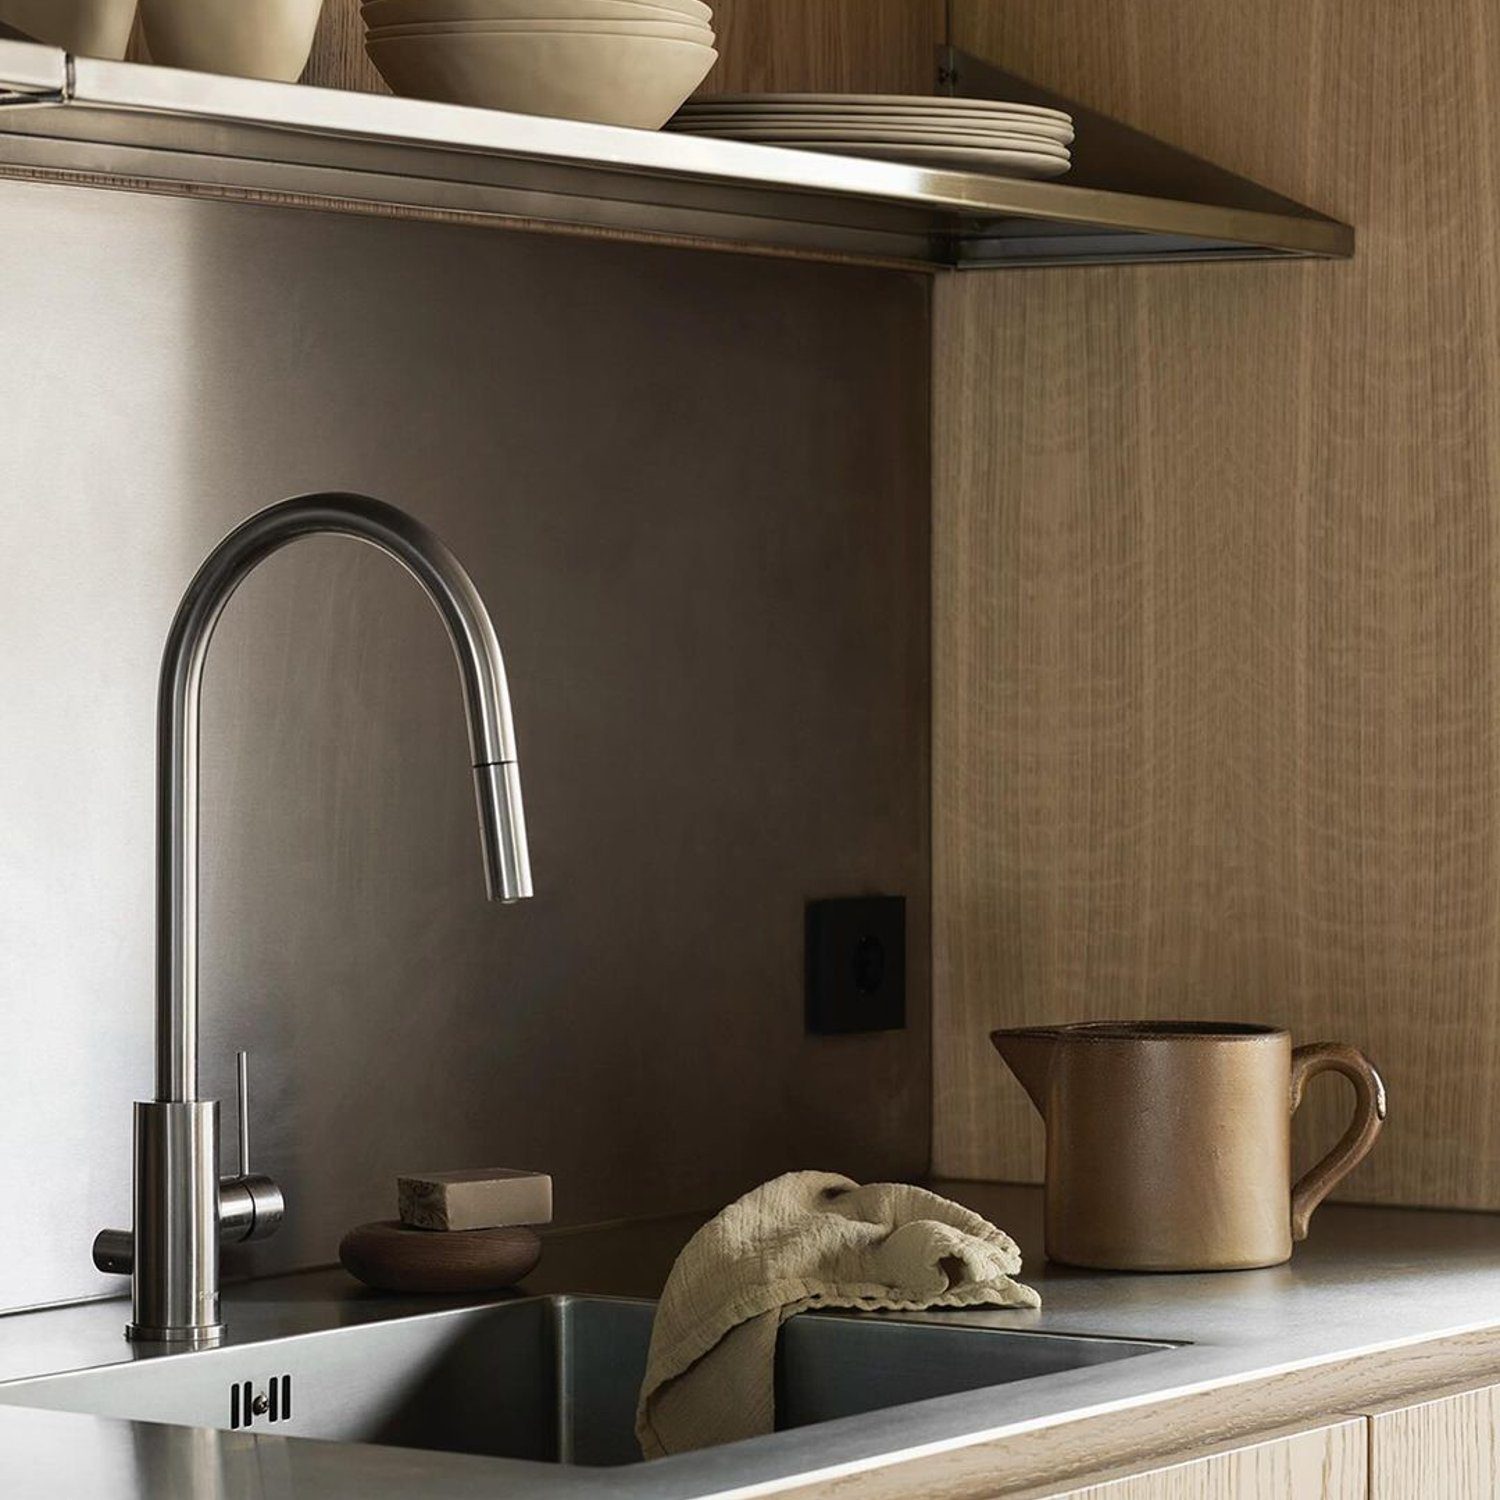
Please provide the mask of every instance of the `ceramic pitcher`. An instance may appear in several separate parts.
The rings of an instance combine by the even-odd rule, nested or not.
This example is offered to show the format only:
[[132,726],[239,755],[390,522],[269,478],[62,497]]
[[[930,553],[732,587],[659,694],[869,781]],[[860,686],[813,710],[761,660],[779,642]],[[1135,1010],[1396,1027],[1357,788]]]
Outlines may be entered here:
[[[1136,1271],[1231,1270],[1286,1262],[1319,1202],[1370,1151],[1386,1116],[1385,1086],[1370,1060],[1350,1045],[1320,1044],[1293,1048],[1288,1032],[1270,1026],[1189,1022],[1082,1023],[995,1031],[991,1040],[1046,1120],[1045,1246],[1050,1259],[1079,1266]],[[1291,1179],[1291,1119],[1310,1077],[1329,1069],[1351,1080],[1356,1094],[1354,1118],[1337,1145],[1293,1186]]]

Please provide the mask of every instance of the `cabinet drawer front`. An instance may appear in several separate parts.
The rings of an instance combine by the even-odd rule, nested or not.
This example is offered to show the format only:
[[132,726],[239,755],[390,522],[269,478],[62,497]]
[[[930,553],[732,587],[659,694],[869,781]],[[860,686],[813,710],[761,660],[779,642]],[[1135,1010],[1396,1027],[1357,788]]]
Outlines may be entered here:
[[1030,1492],[1035,1500],[1366,1500],[1368,1489],[1366,1424],[1363,1419],[1352,1419],[1238,1447],[1222,1449],[1164,1466],[1106,1478],[1061,1491]]
[[1384,1411],[1371,1415],[1371,1500],[1494,1500],[1500,1487],[1500,1386],[1490,1386]]

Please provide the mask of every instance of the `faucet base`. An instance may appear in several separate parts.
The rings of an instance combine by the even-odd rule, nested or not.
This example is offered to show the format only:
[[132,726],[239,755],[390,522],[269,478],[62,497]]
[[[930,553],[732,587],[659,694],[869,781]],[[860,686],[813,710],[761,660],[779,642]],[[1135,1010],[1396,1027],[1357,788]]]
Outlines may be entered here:
[[213,1347],[222,1342],[225,1335],[225,1325],[221,1323],[187,1328],[155,1328],[132,1323],[126,1325],[126,1338],[133,1342],[156,1342],[177,1343],[198,1347]]
[[219,1134],[217,1101],[155,1101],[135,1104],[135,1170],[132,1311],[128,1332],[131,1338],[181,1342],[209,1341],[222,1336],[219,1290]]

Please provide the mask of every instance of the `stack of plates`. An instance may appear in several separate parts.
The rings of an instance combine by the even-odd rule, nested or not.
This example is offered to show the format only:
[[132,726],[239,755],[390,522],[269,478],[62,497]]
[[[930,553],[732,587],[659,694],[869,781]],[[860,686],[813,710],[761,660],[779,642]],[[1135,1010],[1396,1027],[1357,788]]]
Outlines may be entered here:
[[703,0],[365,0],[361,8],[367,31],[366,51],[395,93],[456,103],[652,129],[660,127],[709,72],[717,57],[711,7]]
[[711,95],[688,101],[667,128],[698,135],[1021,177],[1044,178],[1065,174],[1071,163],[1069,145],[1074,138],[1071,117],[1063,111],[1025,104],[934,96],[799,94]]

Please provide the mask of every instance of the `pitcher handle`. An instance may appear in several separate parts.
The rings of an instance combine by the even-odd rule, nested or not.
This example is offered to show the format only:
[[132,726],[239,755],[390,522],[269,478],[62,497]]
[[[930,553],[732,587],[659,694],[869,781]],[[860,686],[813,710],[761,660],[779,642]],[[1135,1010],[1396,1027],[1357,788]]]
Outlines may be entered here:
[[1294,1113],[1301,1102],[1307,1082],[1317,1073],[1332,1070],[1348,1078],[1356,1090],[1356,1110],[1348,1127],[1334,1148],[1298,1180],[1291,1194],[1291,1228],[1294,1241],[1305,1240],[1311,1215],[1335,1185],[1368,1154],[1381,1130],[1387,1114],[1386,1088],[1379,1072],[1363,1053],[1348,1044],[1322,1043],[1295,1047],[1292,1058],[1290,1082],[1290,1109]]

